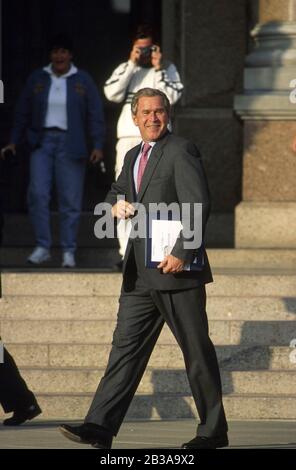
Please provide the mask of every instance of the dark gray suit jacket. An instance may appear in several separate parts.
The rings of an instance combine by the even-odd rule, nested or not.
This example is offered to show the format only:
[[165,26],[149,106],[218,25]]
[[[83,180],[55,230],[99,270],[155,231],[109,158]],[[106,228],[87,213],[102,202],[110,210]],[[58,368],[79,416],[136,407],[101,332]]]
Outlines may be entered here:
[[[124,195],[126,200],[131,203],[139,202],[145,206],[147,211],[149,203],[158,203],[163,202],[167,204],[176,203],[201,203],[203,216],[202,230],[204,234],[210,208],[210,200],[207,182],[199,152],[194,143],[168,133],[154,145],[144,173],[139,194],[136,195],[134,186],[133,167],[141,146],[136,146],[127,153],[122,171],[118,179],[112,186],[105,201],[113,205],[117,202],[117,195]],[[205,265],[203,271],[193,271],[174,274],[163,274],[157,269],[145,268],[145,239],[141,238],[129,239],[123,265],[123,286],[127,286],[136,269],[149,287],[160,290],[175,290],[191,288],[205,283],[212,282],[212,276],[206,253],[205,254]],[[174,247],[171,254],[190,263],[194,257],[195,250],[184,249],[182,236],[180,237]]]

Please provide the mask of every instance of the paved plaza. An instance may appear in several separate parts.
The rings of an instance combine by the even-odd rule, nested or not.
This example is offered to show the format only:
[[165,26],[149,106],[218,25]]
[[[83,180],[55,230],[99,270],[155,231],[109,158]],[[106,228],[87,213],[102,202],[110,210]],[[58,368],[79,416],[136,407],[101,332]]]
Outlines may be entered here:
[[[125,422],[113,444],[114,449],[178,449],[180,444],[192,438],[195,432],[196,423],[192,420],[172,421]],[[291,448],[296,449],[296,422],[290,421],[231,421],[229,425],[230,448],[237,449],[251,448],[256,449],[284,449]],[[93,449],[89,446],[79,445],[64,438],[58,430],[59,421],[36,421],[19,427],[11,428],[0,426],[0,449]]]

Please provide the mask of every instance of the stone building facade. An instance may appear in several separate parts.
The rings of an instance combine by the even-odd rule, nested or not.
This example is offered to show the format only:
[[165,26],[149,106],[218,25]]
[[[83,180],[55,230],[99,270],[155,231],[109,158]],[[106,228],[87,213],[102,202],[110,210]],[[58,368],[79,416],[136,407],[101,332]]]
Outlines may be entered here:
[[[289,101],[291,79],[296,78],[295,22],[296,0],[166,0],[149,2],[129,0],[48,1],[33,0],[29,2],[12,0],[2,5],[3,45],[3,79],[5,87],[5,104],[1,106],[0,144],[6,143],[16,99],[29,72],[47,61],[45,42],[54,31],[64,29],[75,37],[77,62],[93,75],[100,89],[115,66],[127,57],[130,44],[130,31],[135,24],[145,21],[154,22],[162,38],[162,47],[166,57],[176,63],[185,86],[183,97],[175,110],[174,120],[175,132],[196,142],[202,153],[207,171],[212,198],[212,213],[208,230],[208,245],[216,247],[296,247],[295,206],[296,202],[295,167],[295,156],[291,149],[291,143],[296,132],[295,115],[296,105]],[[89,174],[84,209],[91,212],[94,203],[102,198],[113,178],[115,127],[120,107],[105,101],[107,128],[106,156],[108,172],[107,180]],[[25,211],[24,197],[27,181],[26,156],[14,171],[9,211]]]

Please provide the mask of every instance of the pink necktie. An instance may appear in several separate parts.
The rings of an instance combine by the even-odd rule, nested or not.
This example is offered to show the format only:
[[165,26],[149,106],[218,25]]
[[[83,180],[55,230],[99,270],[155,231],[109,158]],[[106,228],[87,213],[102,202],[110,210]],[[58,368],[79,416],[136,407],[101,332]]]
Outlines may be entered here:
[[150,144],[148,143],[144,143],[142,150],[142,153],[139,164],[137,178],[137,192],[139,192],[140,187],[142,179],[148,160],[148,154],[151,148]]

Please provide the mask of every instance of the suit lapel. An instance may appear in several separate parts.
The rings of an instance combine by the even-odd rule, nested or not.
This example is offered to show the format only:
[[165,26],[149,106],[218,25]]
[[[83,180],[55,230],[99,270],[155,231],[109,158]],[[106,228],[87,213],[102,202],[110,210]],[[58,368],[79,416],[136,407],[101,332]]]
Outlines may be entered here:
[[131,202],[136,202],[137,198],[134,183],[134,166],[141,147],[141,144],[140,144],[134,148],[131,155],[131,162],[129,170],[129,187],[132,195],[132,199]]
[[166,134],[165,137],[155,144],[152,150],[145,170],[143,176],[141,183],[140,189],[137,200],[140,202],[155,171],[163,155],[163,148],[165,145],[169,134]]

